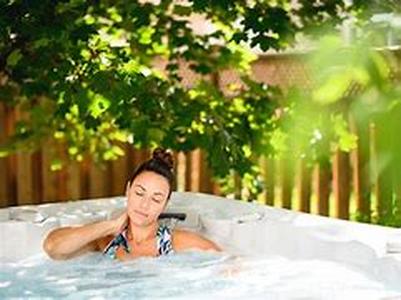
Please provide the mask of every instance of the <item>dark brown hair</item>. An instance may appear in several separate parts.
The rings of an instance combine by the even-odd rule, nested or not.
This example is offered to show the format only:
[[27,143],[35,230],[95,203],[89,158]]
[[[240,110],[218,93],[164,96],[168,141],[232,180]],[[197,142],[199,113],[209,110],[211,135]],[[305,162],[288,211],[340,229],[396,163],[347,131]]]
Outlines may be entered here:
[[164,177],[168,181],[170,189],[169,190],[168,199],[170,198],[172,191],[174,183],[174,172],[173,168],[174,166],[174,162],[172,154],[168,151],[164,149],[160,148],[156,148],[152,154],[152,158],[146,161],[137,167],[130,179],[129,179],[128,183],[130,186],[137,176],[143,172],[147,171],[156,173]]

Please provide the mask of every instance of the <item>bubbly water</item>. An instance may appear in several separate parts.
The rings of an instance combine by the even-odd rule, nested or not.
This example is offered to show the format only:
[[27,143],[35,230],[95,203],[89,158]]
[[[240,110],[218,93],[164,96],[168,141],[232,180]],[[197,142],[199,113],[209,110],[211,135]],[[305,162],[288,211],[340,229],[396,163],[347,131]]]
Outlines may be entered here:
[[248,257],[235,257],[220,253],[202,252],[191,251],[158,258],[142,258],[126,262],[111,260],[99,254],[95,254],[66,261],[52,261],[41,256],[31,258],[15,263],[0,263],[0,299],[11,298],[25,298],[108,299],[124,298],[129,299],[342,299],[401,299],[401,290],[397,290],[371,278],[367,274],[334,262],[313,260],[291,260],[281,257],[252,258]]

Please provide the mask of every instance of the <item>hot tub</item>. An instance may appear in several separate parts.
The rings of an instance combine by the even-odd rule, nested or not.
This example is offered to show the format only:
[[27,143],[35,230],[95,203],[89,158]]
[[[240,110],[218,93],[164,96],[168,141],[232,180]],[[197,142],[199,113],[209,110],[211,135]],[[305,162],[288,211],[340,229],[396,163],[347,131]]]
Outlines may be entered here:
[[175,226],[199,232],[214,241],[224,249],[224,253],[202,252],[194,250],[157,258],[141,258],[127,263],[110,260],[100,254],[91,254],[68,261],[51,261],[43,252],[41,244],[45,236],[51,229],[64,225],[80,224],[112,218],[124,209],[125,199],[120,197],[33,206],[15,207],[0,210],[0,298],[15,297],[38,297],[84,299],[90,298],[181,299],[195,298],[266,299],[401,299],[401,230],[357,223],[300,213],[256,204],[252,204],[199,193],[173,193],[168,209],[171,212],[183,212],[187,214],[185,222],[180,222]]

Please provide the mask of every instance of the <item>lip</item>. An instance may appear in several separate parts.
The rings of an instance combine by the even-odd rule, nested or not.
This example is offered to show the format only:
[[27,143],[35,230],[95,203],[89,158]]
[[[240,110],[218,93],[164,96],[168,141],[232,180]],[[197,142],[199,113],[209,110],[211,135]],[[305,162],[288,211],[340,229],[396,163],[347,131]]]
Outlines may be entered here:
[[143,216],[141,217],[147,218],[148,216],[149,215],[136,210],[133,211],[138,215]]

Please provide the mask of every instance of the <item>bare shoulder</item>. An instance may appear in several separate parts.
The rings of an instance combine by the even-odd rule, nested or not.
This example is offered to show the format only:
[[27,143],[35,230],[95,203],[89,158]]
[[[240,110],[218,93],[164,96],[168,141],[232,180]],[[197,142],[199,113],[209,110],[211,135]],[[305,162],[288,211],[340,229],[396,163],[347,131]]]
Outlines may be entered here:
[[177,230],[179,229],[173,231],[172,239],[173,247],[175,251],[180,251],[188,249],[192,249],[209,250],[221,251],[221,249],[213,242],[200,235],[197,233],[185,230]]
[[103,251],[106,247],[111,241],[114,237],[115,236],[109,235],[108,236],[102,237],[95,241],[96,248],[95,246],[96,251]]

